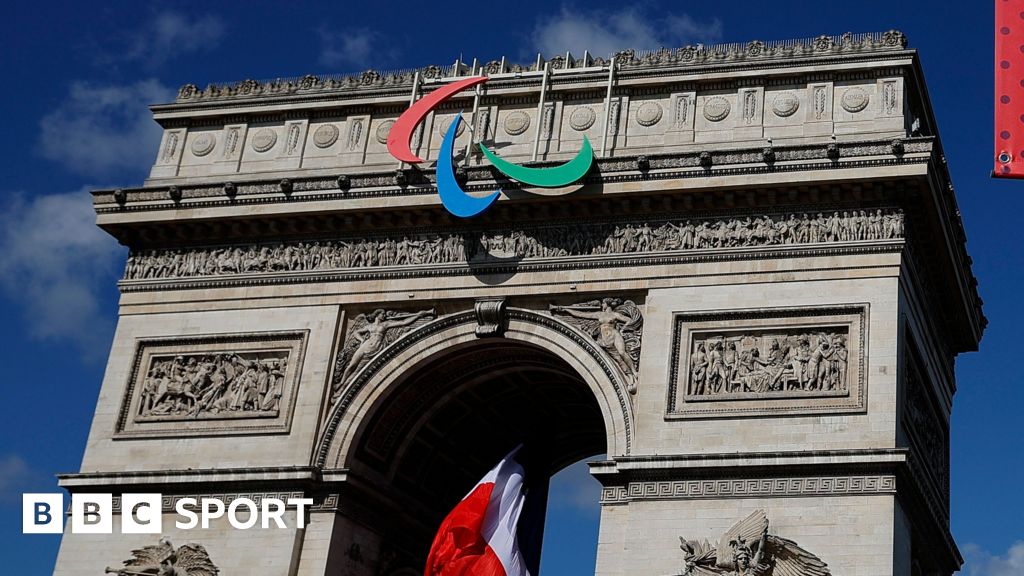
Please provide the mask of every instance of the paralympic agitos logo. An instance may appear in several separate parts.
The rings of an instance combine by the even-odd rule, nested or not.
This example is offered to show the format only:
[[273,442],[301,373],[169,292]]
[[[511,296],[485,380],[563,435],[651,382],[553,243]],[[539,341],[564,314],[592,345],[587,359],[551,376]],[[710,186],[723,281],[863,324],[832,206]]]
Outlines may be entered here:
[[[590,141],[584,136],[582,148],[574,158],[558,166],[543,168],[533,168],[514,164],[501,158],[481,143],[480,148],[483,154],[494,167],[507,177],[527,185],[548,188],[556,188],[568,185],[582,178],[592,166],[594,156]],[[452,161],[454,142],[462,119],[461,110],[447,130],[442,143],[436,169],[437,189],[443,205],[453,215],[466,218],[478,215],[491,206],[501,193],[500,188],[487,196],[477,197],[467,194],[457,182]],[[411,164],[425,162],[411,151],[410,144],[414,130],[430,111],[459,92],[487,81],[486,76],[474,76],[441,87],[418,100],[396,120],[387,138],[387,149],[398,160]]]

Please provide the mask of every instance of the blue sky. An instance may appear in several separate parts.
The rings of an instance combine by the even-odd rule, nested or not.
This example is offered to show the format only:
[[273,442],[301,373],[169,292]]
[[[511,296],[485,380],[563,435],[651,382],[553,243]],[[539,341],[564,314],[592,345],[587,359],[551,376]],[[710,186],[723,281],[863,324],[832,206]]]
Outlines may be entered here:
[[[125,251],[93,227],[87,189],[141,183],[155,155],[159,134],[145,104],[170,100],[180,84],[379,69],[450,63],[457,57],[530,61],[537,51],[607,54],[619,48],[653,48],[699,42],[765,40],[900,28],[920,52],[958,196],[990,325],[979,352],[960,357],[952,431],[952,528],[973,576],[1024,574],[1024,500],[1018,497],[1024,475],[1024,433],[1019,416],[1024,394],[1014,327],[1024,324],[1018,288],[1024,285],[1019,220],[1024,211],[1024,182],[991,181],[992,87],[992,3],[979,1],[735,2],[575,2],[521,0],[457,5],[381,2],[288,3],[143,2],[25,2],[9,6],[0,22],[0,68],[7,87],[0,92],[4,137],[0,139],[0,284],[2,396],[0,403],[0,551],[7,574],[48,574],[52,569],[59,537],[20,535],[20,493],[55,490],[54,474],[78,469],[97,396],[116,315],[116,282]],[[595,488],[579,466],[555,481],[545,575],[592,574],[597,515]]]

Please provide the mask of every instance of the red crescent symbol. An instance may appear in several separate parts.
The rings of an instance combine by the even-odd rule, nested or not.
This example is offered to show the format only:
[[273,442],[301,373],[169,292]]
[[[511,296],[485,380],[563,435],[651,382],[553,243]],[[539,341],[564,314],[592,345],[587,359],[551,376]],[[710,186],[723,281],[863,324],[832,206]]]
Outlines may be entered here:
[[410,144],[414,129],[432,109],[453,95],[465,89],[487,81],[489,77],[483,76],[476,76],[467,78],[444,86],[435,90],[417,101],[397,119],[390,131],[387,140],[387,147],[390,154],[399,160],[411,164],[425,162],[410,151]]

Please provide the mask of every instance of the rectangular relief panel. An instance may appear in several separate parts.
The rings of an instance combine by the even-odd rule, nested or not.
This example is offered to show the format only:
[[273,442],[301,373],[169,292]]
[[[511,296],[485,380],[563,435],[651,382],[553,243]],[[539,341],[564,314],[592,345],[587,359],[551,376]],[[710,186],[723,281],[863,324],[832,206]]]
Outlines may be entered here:
[[289,432],[308,331],[292,331],[141,340],[137,343],[134,361],[122,403],[115,438],[144,437],[170,437]]
[[822,413],[860,412],[865,409],[866,326],[868,305],[799,309],[770,309],[677,314],[674,319],[667,418],[701,418]]

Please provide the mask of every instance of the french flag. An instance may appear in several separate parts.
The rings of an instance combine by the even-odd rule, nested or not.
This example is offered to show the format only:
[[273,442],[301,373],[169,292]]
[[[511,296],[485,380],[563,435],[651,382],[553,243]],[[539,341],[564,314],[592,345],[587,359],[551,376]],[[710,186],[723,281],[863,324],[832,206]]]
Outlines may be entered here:
[[425,576],[530,576],[518,543],[517,528],[525,504],[524,468],[515,458],[521,448],[516,448],[483,477],[475,487],[446,517],[433,541],[426,565]]

